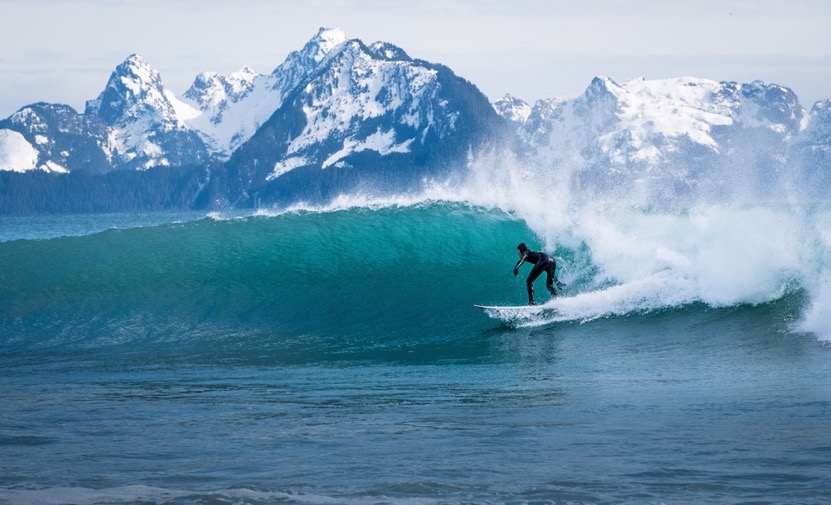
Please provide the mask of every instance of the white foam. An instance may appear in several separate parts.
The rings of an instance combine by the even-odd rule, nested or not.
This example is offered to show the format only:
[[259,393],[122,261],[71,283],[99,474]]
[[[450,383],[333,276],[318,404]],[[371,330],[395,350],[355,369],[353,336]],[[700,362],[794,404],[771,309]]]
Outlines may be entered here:
[[[580,188],[579,162],[529,168],[508,157],[488,153],[471,164],[471,176],[459,193],[473,204],[503,208],[524,219],[547,250],[583,248],[591,253],[591,271],[582,272],[585,289],[600,291],[559,299],[557,319],[579,320],[651,310],[699,302],[715,307],[766,303],[780,298],[794,289],[805,289],[811,301],[798,328],[814,333],[821,339],[831,339],[831,204],[805,204],[746,200],[733,203],[705,193],[695,194],[690,205],[659,206],[638,198],[644,193],[626,187],[610,188],[609,194],[587,196]],[[747,182],[752,188],[757,181]]]
[[819,292],[815,294],[801,321],[797,326],[799,330],[811,333],[815,335],[821,340],[827,342],[831,342],[831,280],[826,272],[825,278],[822,283],[822,288]]
[[304,202],[298,202],[286,208],[260,208],[255,211],[255,215],[273,217],[288,213],[309,212],[337,212],[360,208],[375,210],[398,207],[403,208],[418,206],[443,201],[452,201],[447,199],[437,198],[430,194],[419,192],[420,193],[374,196],[370,193],[363,193],[359,192],[354,194],[342,194],[323,204]]
[[816,334],[822,341],[831,342],[831,209],[815,214],[809,223],[814,226],[811,232],[804,242],[804,258],[806,274],[806,289],[810,292],[811,301],[797,327],[799,330]]

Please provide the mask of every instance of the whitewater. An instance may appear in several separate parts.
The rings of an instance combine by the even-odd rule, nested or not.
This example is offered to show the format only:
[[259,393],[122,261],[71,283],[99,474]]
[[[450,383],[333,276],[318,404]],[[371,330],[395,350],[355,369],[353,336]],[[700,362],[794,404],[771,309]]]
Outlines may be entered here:
[[[407,195],[350,194],[328,204],[229,212],[128,215],[0,217],[0,398],[0,503],[313,503],[559,503],[626,504],[827,503],[831,498],[831,389],[831,256],[831,204],[800,199],[800,191],[755,194],[759,181],[740,181],[730,199],[702,187],[670,201],[653,198],[665,182],[640,179],[625,187],[589,188],[576,167],[532,166],[495,154],[473,159],[465,175]],[[538,280],[539,310],[482,312],[472,305],[523,305],[527,267],[515,279],[512,273],[519,241],[555,256],[559,278],[569,285],[551,302]]]

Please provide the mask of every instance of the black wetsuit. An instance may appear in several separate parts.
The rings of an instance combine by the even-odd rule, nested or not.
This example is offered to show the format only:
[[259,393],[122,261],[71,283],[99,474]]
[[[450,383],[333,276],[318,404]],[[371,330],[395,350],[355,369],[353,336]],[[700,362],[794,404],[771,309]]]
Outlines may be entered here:
[[539,276],[542,272],[546,272],[547,276],[546,281],[546,287],[553,297],[559,296],[554,286],[555,282],[560,287],[560,283],[556,277],[556,263],[554,259],[545,253],[528,250],[525,250],[514,269],[514,274],[517,275],[519,267],[525,262],[533,263],[534,265],[526,280],[529,302],[530,306],[534,304],[534,290],[533,283]]

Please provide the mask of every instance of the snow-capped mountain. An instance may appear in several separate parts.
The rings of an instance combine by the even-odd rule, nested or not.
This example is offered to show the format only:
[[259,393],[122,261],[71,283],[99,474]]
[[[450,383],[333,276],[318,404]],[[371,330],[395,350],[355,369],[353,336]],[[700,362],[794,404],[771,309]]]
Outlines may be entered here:
[[831,100],[825,100],[816,103],[812,108],[805,123],[806,127],[798,139],[800,147],[818,153],[823,153],[827,156],[831,156]]
[[114,166],[127,168],[144,169],[161,166],[199,165],[207,159],[207,150],[196,132],[186,125],[186,121],[197,116],[197,112],[178,100],[172,93],[166,90],[158,72],[150,67],[139,55],[132,55],[115,69],[106,86],[96,100],[89,101],[86,106],[85,117],[98,119],[108,127],[108,136],[101,146]]
[[[386,42],[366,44],[336,29],[322,28],[299,50],[293,52],[269,74],[260,74],[246,66],[226,77],[210,71],[198,75],[180,100],[164,86],[161,76],[138,55],[132,55],[115,68],[102,92],[79,113],[67,105],[38,103],[26,106],[0,123],[0,171],[80,172],[98,174],[170,167],[187,176],[188,195],[199,194],[192,205],[273,205],[300,199],[320,201],[344,192],[407,191],[435,178],[464,174],[480,152],[504,151],[551,181],[567,177],[584,192],[640,192],[645,201],[676,198],[693,192],[733,196],[739,180],[752,179],[772,194],[785,185],[808,181],[819,188],[831,187],[831,100],[819,102],[807,113],[790,89],[758,81],[744,84],[687,77],[658,80],[635,79],[619,83],[607,77],[596,77],[579,97],[542,99],[532,105],[509,95],[491,104],[479,90],[444,66],[412,58],[402,49]],[[179,175],[153,173],[154,184],[167,184]]]
[[284,97],[280,106],[249,140],[235,150],[228,163],[228,190],[243,199],[326,198],[337,192],[370,186],[376,191],[395,188],[403,189],[446,170],[449,166],[464,167],[466,155],[504,124],[476,86],[456,76],[445,67],[410,58],[403,50],[387,43],[366,44],[356,39],[330,44],[340,39],[339,32],[321,31],[315,39],[331,42],[328,46],[309,43],[301,52],[292,54],[272,75]]
[[387,59],[388,52],[381,54],[356,39],[343,44],[327,61],[309,84],[297,94],[287,108],[293,113],[301,112],[305,117],[303,128],[279,147],[285,151],[267,178],[275,179],[296,167],[315,165],[322,169],[347,166],[350,155],[370,150],[382,155],[393,153],[409,153],[416,144],[424,145],[430,136],[442,139],[456,131],[456,123],[464,112],[444,94],[452,90],[443,89],[438,68],[413,62],[402,52],[395,53],[395,59]]
[[[571,100],[547,100],[537,102],[526,116],[517,117],[515,110],[525,110],[522,103],[511,97],[509,108],[504,100],[494,106],[505,118],[513,121],[524,146],[522,151],[551,165],[570,165],[581,179],[581,186],[587,190],[607,190],[634,183],[667,193],[650,197],[676,197],[687,188],[720,180],[721,187],[712,191],[729,191],[730,182],[737,172],[746,169],[775,174],[785,170],[790,149],[814,129],[822,114],[817,112],[808,117],[794,93],[788,88],[759,81],[747,84],[714,81],[690,77],[658,80],[635,79],[619,83],[607,77],[596,77],[583,94]],[[720,176],[710,177],[717,171],[724,171]],[[656,181],[662,184],[645,184]]]
[[[279,154],[263,177],[274,179],[296,167],[315,165],[325,169],[356,152],[371,151],[382,155],[407,152],[416,135],[405,135],[405,129],[421,132],[420,145],[428,144],[428,132],[440,138],[457,131],[455,122],[472,105],[497,119],[484,97],[469,82],[461,85],[470,96],[449,96],[462,82],[446,68],[411,59],[404,50],[383,41],[368,46],[358,40],[348,40],[339,29],[322,28],[301,50],[293,52],[271,74],[259,74],[247,66],[227,77],[208,72],[199,75],[181,100],[165,87],[160,76],[140,55],[132,55],[115,68],[102,92],[93,100],[88,101],[83,115],[66,106],[39,104],[23,108],[3,123],[8,130],[1,139],[8,159],[14,152],[15,163],[6,162],[17,170],[40,168],[57,171],[86,170],[96,172],[115,170],[204,164],[209,158],[226,159],[249,140],[285,105],[304,116],[304,125],[289,142],[281,141],[271,149]],[[100,150],[93,164],[69,156],[83,137],[86,151]],[[72,132],[77,138],[69,139],[65,133]]]
[[338,29],[322,28],[302,49],[291,53],[271,74],[259,74],[246,66],[227,77],[208,72],[199,75],[180,101],[164,86],[160,75],[138,55],[131,55],[115,69],[103,91],[88,103],[82,115],[65,106],[38,104],[25,108],[0,124],[0,147],[16,159],[5,164],[16,170],[41,169],[102,173],[122,169],[142,170],[162,166],[210,166],[210,184],[205,180],[208,201],[251,202],[250,197],[273,199],[290,194],[320,198],[364,184],[401,189],[465,164],[468,155],[505,123],[478,89],[443,66],[411,58],[404,50],[384,41],[367,45],[356,39],[349,39]]
[[5,131],[6,145],[13,142],[16,152],[28,154],[15,156],[18,171],[37,169],[56,172],[82,171],[100,173],[121,169],[146,169],[159,166],[202,165],[208,158],[208,151],[197,133],[185,123],[199,113],[177,99],[172,93],[165,89],[158,72],[153,69],[138,55],[131,55],[113,71],[105,88],[95,100],[88,101],[85,112],[80,114],[67,105],[39,103],[25,107],[0,123],[0,131]]
[[98,121],[90,120],[70,107],[58,104],[37,103],[22,108],[5,120],[0,121],[0,167],[21,172],[40,170],[48,172],[66,173],[76,169],[85,169],[92,173],[103,173],[113,169],[101,146],[106,140],[106,128]]
[[788,156],[788,165],[791,170],[798,171],[805,182],[803,186],[813,188],[822,195],[826,197],[831,186],[831,100],[822,100],[813,106],[804,123],[806,128],[795,138]]
[[185,94],[185,98],[191,100],[198,109],[205,114],[201,114],[213,124],[217,124],[223,122],[223,114],[230,104],[238,102],[247,96],[255,86],[255,80],[263,78],[250,67],[246,66],[227,77],[213,72],[205,72],[197,76],[194,82]]
[[[681,149],[685,142],[716,152],[724,151],[725,132],[731,129],[767,128],[787,139],[799,133],[805,113],[792,91],[777,85],[767,85],[759,81],[748,84],[715,81],[690,77],[659,80],[635,79],[619,84],[607,77],[596,77],[582,95],[572,100],[538,101],[524,118],[516,119],[503,113],[505,117],[520,124],[520,131],[528,141],[538,147],[548,144],[581,143],[580,150],[587,149],[595,156],[616,165],[641,162],[656,163]],[[523,108],[514,98],[514,110]]]
[[290,53],[284,62],[270,74],[259,74],[249,67],[245,67],[227,77],[208,72],[199,75],[183,96],[202,112],[197,116],[187,121],[202,137],[216,156],[227,157],[238,147],[253,136],[259,128],[282,104],[286,97],[306,80],[329,52],[347,39],[340,29],[322,28],[301,50]]

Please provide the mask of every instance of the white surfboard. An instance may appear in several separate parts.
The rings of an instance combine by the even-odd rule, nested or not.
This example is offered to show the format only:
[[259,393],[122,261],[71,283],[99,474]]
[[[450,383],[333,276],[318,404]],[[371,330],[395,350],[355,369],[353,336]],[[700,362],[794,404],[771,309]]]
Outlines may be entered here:
[[485,310],[499,310],[522,309],[535,309],[540,307],[536,305],[507,306],[488,306],[484,305],[474,304],[474,308],[475,307]]
[[475,307],[482,310],[484,314],[493,319],[497,319],[511,325],[524,326],[536,326],[552,322],[558,315],[557,305],[549,301],[540,305],[497,306],[474,304]]
[[507,312],[505,311],[528,312],[538,312],[555,308],[547,303],[540,305],[530,305],[508,306],[488,306],[486,305],[474,304],[474,307],[484,310],[496,311]]

